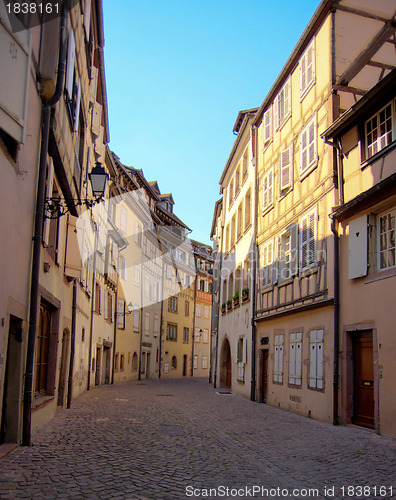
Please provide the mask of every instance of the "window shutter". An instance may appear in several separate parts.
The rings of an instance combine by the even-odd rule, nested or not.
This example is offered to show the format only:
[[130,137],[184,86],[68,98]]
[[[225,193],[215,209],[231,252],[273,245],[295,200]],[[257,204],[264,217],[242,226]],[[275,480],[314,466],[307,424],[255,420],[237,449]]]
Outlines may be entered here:
[[292,178],[293,153],[293,142],[288,148],[283,151],[280,156],[280,189],[282,190],[287,188],[291,186]]
[[308,264],[310,265],[315,263],[316,261],[316,241],[317,225],[317,221],[316,212],[317,211],[313,212],[309,215],[309,227],[308,232],[309,230],[308,237],[309,247]]
[[296,338],[296,334],[291,334],[290,336],[289,353],[289,384],[295,384],[295,377],[296,357],[296,344],[295,340]]
[[317,344],[316,331],[311,331],[310,334],[310,375],[309,386],[313,388],[316,388],[316,384],[317,362]]
[[274,105],[274,126],[275,130],[278,130],[279,128],[279,94],[278,94],[275,99],[274,102],[273,107]]
[[306,67],[306,72],[307,74],[306,81],[307,87],[315,77],[315,39],[313,39],[309,46],[307,50]]
[[297,385],[301,385],[302,377],[302,333],[297,333],[296,336],[296,352],[295,354],[296,358],[295,379],[295,384]]
[[[54,172],[53,161],[51,157],[49,157],[48,168],[48,173],[46,190],[46,194],[47,198],[51,198],[53,193],[53,180]],[[47,245],[49,241],[50,219],[45,218],[44,221],[43,242]]]
[[242,361],[243,363],[247,363],[247,340],[245,336],[242,340],[243,340],[242,347]]
[[262,197],[263,209],[265,209],[268,205],[267,197],[268,189],[268,177],[266,176],[264,176],[263,181],[262,193]]
[[279,355],[278,374],[278,382],[283,383],[283,335],[279,335]]
[[301,60],[300,65],[301,78],[300,79],[300,94],[301,96],[304,92],[307,86],[307,81],[306,62],[306,54],[304,54]]
[[104,318],[104,319],[108,319],[108,293],[104,292],[103,312]]
[[272,276],[272,283],[276,284],[278,282],[279,268],[280,263],[279,262],[279,255],[280,251],[279,247],[280,243],[280,237],[275,237],[273,245],[273,255]]
[[279,382],[279,375],[278,377],[279,371],[279,346],[278,344],[279,340],[279,336],[275,336],[275,344],[274,363],[274,382]]
[[78,84],[77,90],[76,103],[74,113],[74,124],[73,128],[74,132],[78,131],[79,120],[79,116],[81,99],[81,82],[79,79]]
[[68,45],[67,66],[65,84],[69,99],[72,99],[73,91],[74,64],[75,58],[75,50],[76,46],[75,41],[73,29],[70,29],[69,36]]
[[321,330],[317,331],[317,342],[318,340],[317,347],[317,388],[322,390],[323,386],[323,351],[324,347],[323,342],[323,332],[324,331]]
[[301,159],[301,171],[305,171],[308,166],[307,149],[307,131],[308,130],[304,129],[301,134],[300,139]]
[[308,151],[308,165],[310,165],[314,163],[316,159],[316,121],[312,120],[308,127],[308,142],[309,146]]
[[99,314],[102,314],[103,308],[103,290],[101,285],[99,285],[99,292],[98,290],[99,296]]
[[271,170],[268,177],[268,206],[270,206],[273,202],[273,169],[271,169]]
[[367,224],[367,216],[364,215],[349,222],[348,249],[348,278],[353,279],[367,275],[368,253]]
[[316,210],[315,210],[303,217],[301,221],[301,240],[300,244],[301,252],[300,256],[301,264],[301,268],[303,269],[315,263],[316,261],[316,245],[317,223],[317,219]]
[[284,88],[284,117],[286,117],[290,114],[291,110],[291,82],[290,77],[289,77]]
[[297,224],[293,224],[290,228],[290,249],[291,257],[290,268],[290,272],[291,276],[297,275],[298,271],[298,228]]
[[264,114],[264,146],[272,137],[272,106],[270,106],[270,107]]

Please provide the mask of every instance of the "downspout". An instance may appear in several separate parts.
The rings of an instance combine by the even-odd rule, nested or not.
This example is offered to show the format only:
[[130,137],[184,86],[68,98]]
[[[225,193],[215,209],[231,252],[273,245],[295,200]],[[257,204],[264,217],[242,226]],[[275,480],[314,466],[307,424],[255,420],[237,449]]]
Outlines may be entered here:
[[161,378],[162,360],[162,343],[163,321],[163,307],[164,285],[164,257],[162,254],[162,271],[161,292],[161,306],[160,311],[161,309],[160,318],[160,328],[159,337],[160,335],[159,342],[159,371],[158,378]]
[[332,220],[331,227],[334,237],[334,349],[333,347],[334,355],[333,380],[333,425],[339,425],[338,414],[338,390],[339,368],[339,336],[340,328],[339,324],[340,310],[339,285],[339,245],[338,224],[334,217]]
[[222,273],[223,256],[224,234],[224,225],[222,225],[221,232],[221,249],[219,253],[220,259],[219,274],[218,278],[219,286],[219,295],[218,304],[219,310],[217,316],[216,342],[215,351],[215,357],[214,378],[214,388],[217,388],[217,377],[218,355],[219,329],[220,319],[221,290],[222,290],[222,277],[221,279]]
[[258,187],[257,164],[257,126],[252,126],[252,134],[254,134],[254,141],[255,147],[254,153],[255,157],[254,166],[254,178],[256,182],[253,209],[254,218],[253,231],[253,248],[254,252],[253,269],[252,301],[252,317],[251,321],[252,329],[252,349],[251,372],[251,393],[250,398],[252,402],[256,400],[255,394],[256,390],[256,338],[257,328],[255,319],[256,311],[256,282],[257,266],[258,252],[256,240],[257,240],[257,230],[258,218],[257,214],[258,206]]
[[91,372],[92,356],[92,350],[93,328],[93,322],[95,305],[96,293],[95,287],[96,265],[96,259],[98,240],[98,230],[97,226],[95,222],[93,222],[94,232],[95,230],[94,243],[93,268],[92,271],[92,287],[91,300],[90,323],[90,327],[89,350],[88,371],[87,378],[87,391],[91,390],[90,389]]
[[[140,339],[139,354],[138,375],[138,379],[140,382],[141,378],[141,372],[142,350],[143,328],[143,300],[144,294],[143,265],[143,250],[142,248],[141,259],[141,270],[140,277],[141,281],[140,284],[141,296],[140,319]],[[142,233],[142,243],[143,245],[143,241],[144,233]],[[147,378],[147,373],[146,376]]]
[[[118,286],[119,282],[118,273],[117,274],[117,281],[115,293],[114,298],[115,296],[114,313],[114,337],[113,344],[112,363],[111,384],[114,384],[114,374],[115,364],[114,366],[115,358],[116,345],[117,333],[118,319],[120,312],[119,310],[118,312]],[[125,308],[124,310],[124,317],[123,315],[124,321],[124,326],[126,329],[126,323]]]
[[77,281],[78,280],[74,279],[73,284],[73,292],[72,313],[71,336],[71,344],[70,361],[69,370],[68,385],[67,408],[70,409],[71,407],[73,386],[73,373],[74,367],[75,345],[76,331],[77,309]]
[[39,309],[39,287],[41,252],[45,196],[46,168],[49,140],[51,109],[61,98],[64,85],[65,72],[66,68],[66,43],[68,0],[64,0],[60,23],[60,41],[57,82],[54,95],[47,101],[43,104],[42,131],[36,206],[34,235],[33,240],[32,273],[30,300],[29,325],[26,364],[24,390],[23,421],[22,444],[25,446],[31,446],[31,413],[33,390],[33,380],[34,358],[37,328]]
[[[194,361],[194,354],[195,334],[195,330],[196,310],[196,304],[197,286],[198,274],[197,276],[197,271],[196,269],[196,274],[194,286],[194,300],[193,305],[194,303],[193,321],[192,342],[192,348],[191,373],[191,377],[193,377]],[[195,256],[194,257],[194,262],[196,268]]]

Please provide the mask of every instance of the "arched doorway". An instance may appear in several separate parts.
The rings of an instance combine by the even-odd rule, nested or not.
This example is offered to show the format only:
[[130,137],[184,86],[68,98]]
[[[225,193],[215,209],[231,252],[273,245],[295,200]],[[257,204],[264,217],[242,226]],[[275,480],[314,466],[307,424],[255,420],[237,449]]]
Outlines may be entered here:
[[227,388],[231,388],[231,358],[230,345],[227,337],[223,342],[220,359],[220,387]]

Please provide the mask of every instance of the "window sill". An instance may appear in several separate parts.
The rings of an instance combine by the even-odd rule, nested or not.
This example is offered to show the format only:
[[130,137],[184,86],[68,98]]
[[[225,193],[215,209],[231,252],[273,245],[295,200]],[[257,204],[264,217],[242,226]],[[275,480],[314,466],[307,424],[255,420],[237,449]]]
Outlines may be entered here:
[[318,159],[316,159],[314,163],[304,171],[302,172],[300,169],[300,176],[299,180],[301,181],[305,179],[308,175],[312,173],[313,169],[314,171],[318,165]]
[[43,396],[38,397],[33,401],[32,406],[32,411],[36,411],[43,408],[49,404],[55,399],[54,396],[45,395]]
[[364,280],[364,284],[366,284],[374,282],[388,278],[396,276],[396,266],[390,268],[382,270],[370,275]]
[[294,279],[294,275],[283,280],[278,282],[278,286],[280,287],[288,285],[292,283],[293,283]]
[[244,231],[244,235],[251,229],[252,225],[250,222],[247,227],[246,227]]
[[266,141],[263,146],[262,150],[263,154],[269,146],[273,141],[273,137],[271,135],[271,138]]
[[374,155],[367,159],[361,163],[361,171],[366,170],[364,169],[373,163],[374,163],[379,159],[382,157],[387,155],[390,151],[396,147],[396,140],[393,140],[389,145],[382,149]]
[[272,205],[269,206],[262,210],[262,216],[264,216],[271,211],[274,207],[273,203]]
[[300,277],[307,277],[318,272],[318,268],[317,264],[315,264],[308,267],[300,270],[300,274],[299,272]]

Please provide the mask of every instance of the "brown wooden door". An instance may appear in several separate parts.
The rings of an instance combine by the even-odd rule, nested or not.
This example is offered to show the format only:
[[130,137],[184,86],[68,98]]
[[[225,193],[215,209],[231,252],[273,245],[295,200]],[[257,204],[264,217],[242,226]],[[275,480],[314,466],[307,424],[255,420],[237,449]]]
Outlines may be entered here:
[[373,341],[371,332],[362,332],[354,336],[353,343],[354,375],[353,408],[353,415],[352,422],[357,425],[374,428],[374,372],[373,349]]

